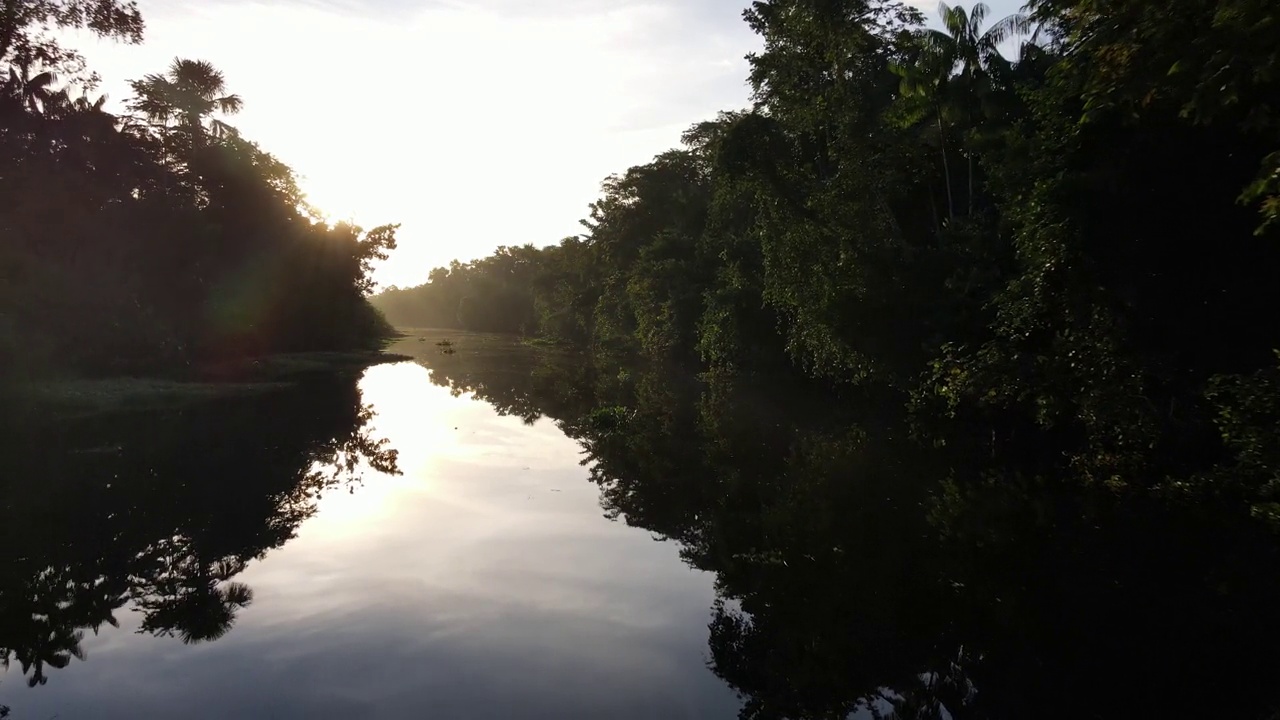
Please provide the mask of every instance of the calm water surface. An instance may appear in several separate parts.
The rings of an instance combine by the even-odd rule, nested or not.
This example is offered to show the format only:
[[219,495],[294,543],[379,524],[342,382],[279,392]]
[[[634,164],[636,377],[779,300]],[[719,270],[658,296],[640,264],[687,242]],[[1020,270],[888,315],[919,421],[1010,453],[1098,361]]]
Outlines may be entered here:
[[[580,447],[547,418],[528,423],[431,382],[429,369],[411,362],[370,368],[359,381],[360,399],[375,412],[365,431],[397,451],[399,475],[377,472],[361,459],[358,486],[324,492],[289,542],[250,561],[234,580],[252,589],[252,602],[237,611],[233,629],[215,642],[185,644],[178,638],[139,633],[141,612],[116,610],[119,629],[107,625],[81,642],[85,659],[47,672],[48,682],[28,691],[16,666],[0,684],[0,699],[23,718],[254,717],[285,718],[402,718],[733,717],[740,702],[707,668],[706,629],[714,597],[712,576],[680,562],[675,544],[602,516],[598,487],[588,482]],[[273,427],[299,421],[284,414],[257,424],[265,444]],[[236,433],[239,427],[207,427],[210,433]]]
[[0,678],[0,701],[18,718],[734,718],[944,718],[1273,716],[1280,670],[1280,563],[1273,536],[1246,522],[1145,500],[1090,496],[1043,481],[957,482],[976,460],[959,451],[926,452],[887,423],[832,416],[825,398],[807,405],[754,382],[746,390],[522,345],[500,337],[452,334],[453,348],[441,348],[439,333],[410,337],[393,349],[417,358],[347,376],[316,376],[298,387],[186,407],[9,428],[3,437],[0,590],[0,648],[10,667]]

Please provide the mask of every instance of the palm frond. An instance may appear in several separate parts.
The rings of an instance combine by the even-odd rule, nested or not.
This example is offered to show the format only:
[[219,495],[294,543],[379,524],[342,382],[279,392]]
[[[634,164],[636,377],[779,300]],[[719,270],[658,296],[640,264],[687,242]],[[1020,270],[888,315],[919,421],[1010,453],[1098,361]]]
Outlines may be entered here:
[[233,556],[229,556],[218,560],[211,564],[210,569],[210,574],[217,579],[225,581],[244,571],[248,563]]
[[45,89],[52,85],[56,80],[56,75],[50,71],[44,71],[26,81],[26,87],[33,89]]
[[213,119],[210,124],[213,136],[220,139],[227,139],[239,137],[239,133],[238,129],[218,119]]
[[967,34],[969,27],[968,15],[965,9],[961,6],[949,7],[944,4],[940,4],[941,19],[947,34],[958,40],[963,38]]
[[949,75],[953,72],[958,61],[959,47],[956,38],[944,31],[933,29],[927,29],[920,34],[921,44],[925,52],[919,61],[922,67],[929,68],[928,72]]
[[247,585],[237,582],[230,582],[223,589],[223,596],[225,604],[232,605],[239,607],[246,607],[252,603],[254,595],[252,589]]
[[79,660],[84,661],[87,656],[81,644],[84,637],[83,631],[76,631],[73,636],[74,643],[68,650],[71,656],[72,656]]
[[141,80],[131,82],[131,85],[138,86],[138,85],[156,88],[169,85],[169,79],[163,75],[157,74],[149,74],[144,76]]
[[1030,16],[1020,13],[1015,13],[1002,19],[990,27],[982,37],[984,47],[994,49],[1008,40],[1018,37],[1022,37],[1031,34],[1036,29],[1036,25]]
[[243,100],[237,95],[233,94],[215,99],[214,103],[218,110],[225,114],[236,114],[242,110],[243,106]]
[[920,33],[920,40],[925,51],[929,53],[934,53],[953,52],[956,44],[954,37],[946,32],[941,30],[933,29],[927,29]]
[[973,5],[969,12],[969,25],[972,33],[976,36],[981,27],[990,13],[990,7],[984,3],[978,3]]

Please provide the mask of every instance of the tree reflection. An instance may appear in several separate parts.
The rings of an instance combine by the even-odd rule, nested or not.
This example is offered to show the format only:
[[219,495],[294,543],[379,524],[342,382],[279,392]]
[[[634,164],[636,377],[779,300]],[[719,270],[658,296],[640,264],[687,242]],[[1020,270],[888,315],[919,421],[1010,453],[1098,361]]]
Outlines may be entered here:
[[66,667],[72,658],[84,659],[81,643],[84,633],[77,629],[84,607],[64,604],[64,589],[58,576],[53,571],[46,571],[36,576],[23,592],[3,607],[4,626],[12,631],[13,639],[0,646],[0,655],[6,670],[15,659],[28,679],[28,686],[44,685],[47,681],[46,669],[60,669]]
[[97,633],[102,625],[119,626],[121,610],[127,606],[141,615],[137,632],[176,638],[187,644],[216,640],[231,630],[239,612],[253,602],[252,588],[234,580],[250,563],[292,538],[299,524],[315,512],[317,498],[334,488],[356,489],[366,468],[398,475],[396,451],[368,431],[374,410],[361,403],[355,377],[333,377],[262,395],[219,400],[177,409],[5,428],[0,444],[0,484],[4,485],[0,521],[0,662],[20,667],[32,686],[47,683],[50,672],[85,656],[81,646],[86,631]]
[[1278,705],[1270,690],[1280,673],[1280,544],[1264,526],[1241,521],[1236,510],[1202,498],[1191,506],[1147,496],[1085,491],[1033,463],[1037,453],[993,452],[976,438],[953,438],[937,446],[913,440],[902,420],[869,398],[839,404],[860,410],[833,416],[828,399],[807,397],[802,391],[715,379],[695,385],[665,367],[620,369],[603,361],[528,351],[509,362],[510,350],[429,359],[434,381],[524,417],[549,416],[580,443],[607,515],[679,542],[686,563],[714,573],[718,597],[708,629],[709,667],[744,699],[740,717],[760,720],[863,717],[925,720],[960,719],[1182,717],[1201,707],[1231,718],[1274,718]]
[[244,570],[247,563],[240,558],[228,557],[207,563],[195,553],[185,538],[159,544],[146,563],[152,571],[143,575],[146,580],[134,586],[132,596],[135,606],[145,615],[139,631],[157,635],[178,636],[185,645],[219,639],[228,632],[235,620],[237,611],[249,605],[252,600],[252,590],[244,584],[230,581],[233,577]]

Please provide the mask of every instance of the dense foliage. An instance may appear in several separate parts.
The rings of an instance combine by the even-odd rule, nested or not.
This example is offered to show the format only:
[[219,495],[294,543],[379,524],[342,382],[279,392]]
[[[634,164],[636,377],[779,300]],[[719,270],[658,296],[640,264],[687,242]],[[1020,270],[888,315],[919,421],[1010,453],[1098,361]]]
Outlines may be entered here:
[[1093,0],[1032,0],[1023,13],[995,21],[984,6],[941,8],[941,30],[928,29],[917,12],[894,0],[758,0],[744,14],[765,45],[750,61],[755,105],[690,128],[681,147],[606,181],[582,235],[547,248],[504,248],[491,258],[434,270],[425,286],[389,291],[375,300],[394,324],[524,332],[587,346],[623,347],[654,357],[696,362],[715,372],[749,373],[786,368],[848,394],[892,395],[916,414],[916,432],[932,441],[1021,456],[1018,473],[1071,477],[1087,485],[1160,491],[1174,498],[1218,495],[1262,517],[1280,518],[1280,456],[1273,438],[1280,412],[1275,391],[1280,328],[1269,316],[1280,304],[1277,184],[1280,10],[1255,0],[1097,3]]
[[290,168],[239,134],[224,118],[242,109],[241,98],[227,92],[222,75],[208,62],[176,59],[167,71],[134,81],[126,112],[118,116],[104,112],[105,98],[90,95],[96,80],[76,53],[57,44],[55,30],[78,27],[130,42],[140,42],[143,25],[134,3],[117,0],[10,0],[0,11],[0,310],[0,374],[58,365],[96,371],[161,368],[210,358],[278,351],[364,347],[376,343],[389,328],[368,303],[370,264],[395,247],[395,225],[366,232],[347,224],[328,225],[307,205]]

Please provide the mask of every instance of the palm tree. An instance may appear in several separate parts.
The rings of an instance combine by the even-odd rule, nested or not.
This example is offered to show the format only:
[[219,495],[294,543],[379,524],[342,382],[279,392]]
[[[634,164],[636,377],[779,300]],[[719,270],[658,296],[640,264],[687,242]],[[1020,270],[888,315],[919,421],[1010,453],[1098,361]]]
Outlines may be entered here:
[[85,654],[81,646],[84,637],[83,632],[69,627],[40,622],[37,632],[32,634],[32,644],[15,652],[24,674],[31,672],[31,676],[27,680],[27,686],[32,687],[46,684],[49,678],[45,673],[45,668],[62,669],[67,667],[72,659],[85,660]]
[[183,549],[189,556],[162,558],[168,570],[149,587],[141,586],[135,589],[135,603],[145,614],[139,631],[157,635],[178,636],[184,644],[195,644],[218,639],[230,631],[239,610],[250,605],[253,599],[253,590],[243,583],[234,582],[230,579],[244,570],[246,562],[231,556],[206,564],[194,552]]
[[40,113],[44,105],[55,92],[51,89],[56,79],[55,74],[47,70],[32,76],[30,62],[23,60],[9,66],[8,80],[3,85],[4,95],[15,101],[35,115]]
[[226,635],[234,624],[238,610],[251,604],[253,597],[252,589],[240,582],[227,582],[200,587],[187,598],[182,621],[176,627],[178,636],[184,644],[197,644],[218,639]]
[[[219,114],[230,115],[238,113],[244,107],[240,96],[227,93],[224,75],[207,61],[175,58],[165,75],[153,74],[129,83],[137,96],[127,105],[130,109],[141,114],[150,121],[168,127],[174,124],[190,132],[193,138],[202,139],[207,132],[218,138],[236,134],[235,129],[212,115]],[[208,129],[204,124],[210,120]]]
[[105,104],[108,99],[106,95],[101,95],[94,99],[89,96],[87,92],[83,92],[78,96],[73,95],[70,88],[65,87],[57,91],[49,93],[43,100],[44,116],[55,119],[64,119],[80,115],[91,115],[108,118],[114,122],[114,117],[104,111]]
[[[982,28],[991,10],[985,3],[976,3],[968,12],[962,6],[950,7],[945,3],[939,2],[939,14],[945,29],[924,31],[923,39],[935,68],[943,73],[942,80],[947,83],[953,76],[963,82],[962,92],[968,100],[968,121],[972,124],[971,100],[977,97],[980,85],[992,64],[1001,59],[999,47],[1008,40],[1032,32],[1034,23],[1026,14],[1014,13],[993,24],[984,32]],[[973,210],[974,188],[973,159],[972,153],[966,152],[968,164],[969,212]]]
[[944,30],[931,29],[924,32],[924,40],[940,57],[949,62],[949,71],[953,73],[958,70],[960,76],[970,79],[974,78],[985,70],[993,59],[999,57],[999,46],[1012,38],[1030,33],[1034,22],[1024,13],[1014,13],[993,24],[984,32],[981,27],[990,13],[990,8],[984,3],[977,3],[968,12],[961,6],[951,7],[940,1],[939,14],[944,26]]
[[931,112],[936,118],[947,200],[948,217],[954,221],[955,210],[946,139],[946,124],[944,118],[944,93],[946,81],[950,74],[949,67],[942,65],[937,55],[926,53],[914,63],[892,63],[889,69],[900,77],[900,93],[903,98],[927,103]]

